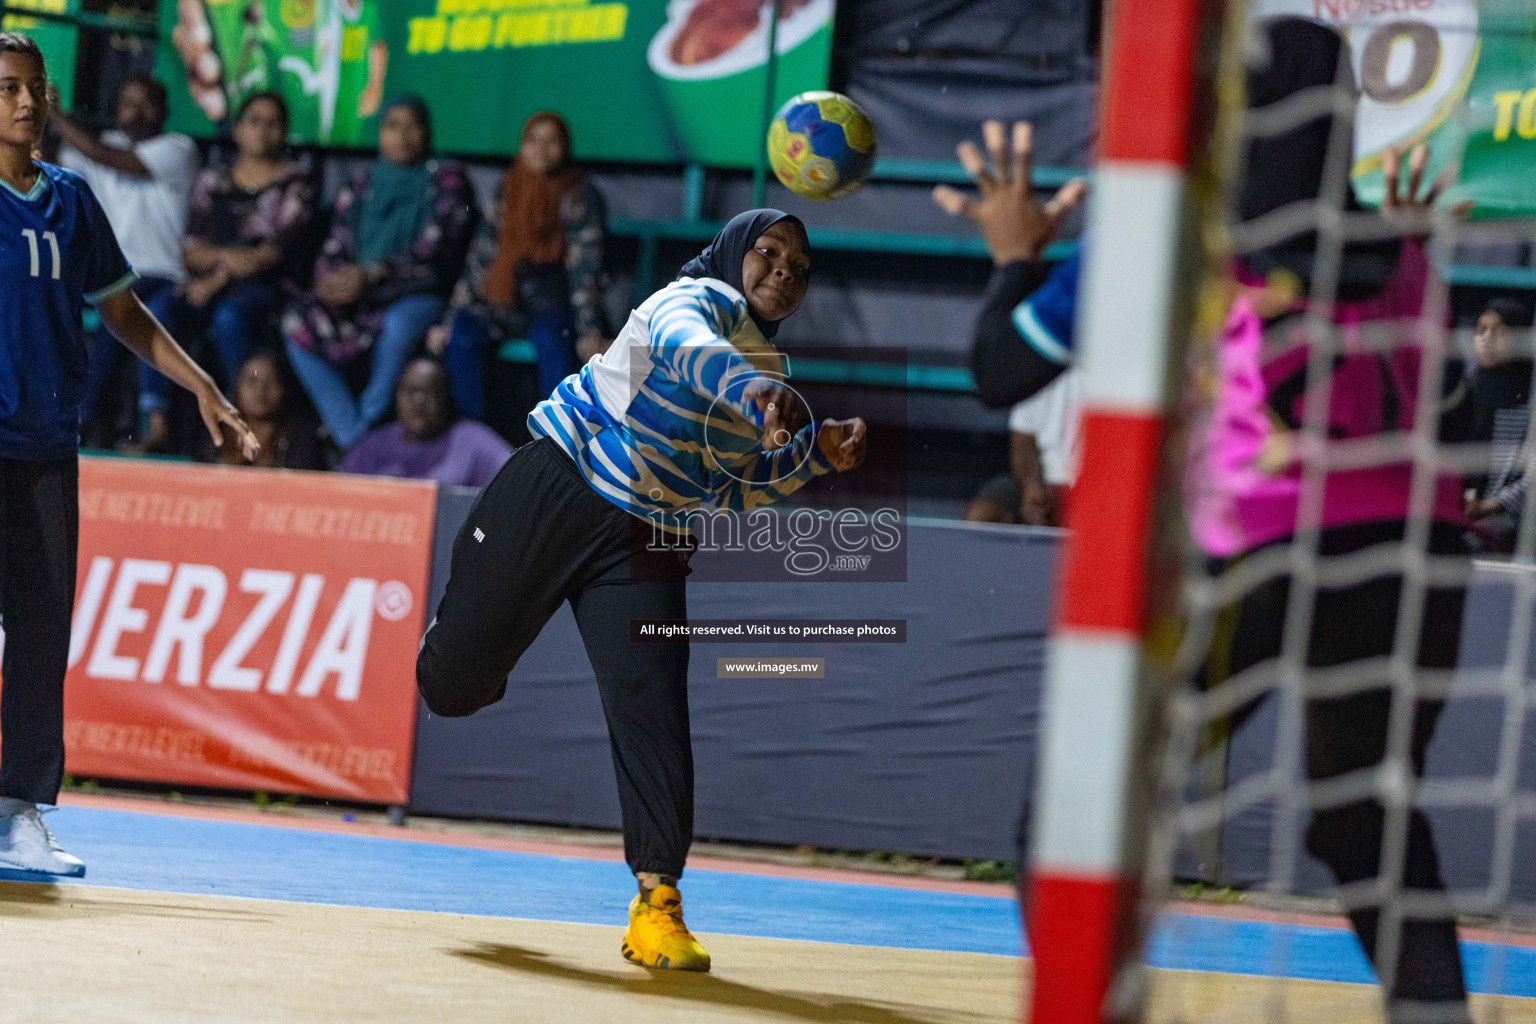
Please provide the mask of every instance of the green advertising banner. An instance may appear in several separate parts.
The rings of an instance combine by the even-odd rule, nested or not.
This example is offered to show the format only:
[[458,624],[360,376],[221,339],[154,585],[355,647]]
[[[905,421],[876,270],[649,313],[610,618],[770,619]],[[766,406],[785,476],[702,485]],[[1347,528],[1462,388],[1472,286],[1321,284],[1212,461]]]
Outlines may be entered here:
[[1356,123],[1354,178],[1362,202],[1378,204],[1382,190],[1381,159],[1384,148],[1427,142],[1431,149],[1430,174],[1459,163],[1458,181],[1446,201],[1475,200],[1477,219],[1536,215],[1536,3],[1531,0],[1255,0],[1253,14],[1260,17],[1286,14],[1312,18],[1340,29],[1348,37],[1361,97]]
[[446,152],[503,156],[516,150],[523,120],[538,110],[555,110],[570,122],[576,153],[583,159],[652,162],[696,161],[715,166],[752,166],[762,139],[770,29],[777,54],[773,106],[801,91],[826,87],[835,0],[781,0],[778,24],[770,27],[770,4],[760,0],[386,0],[162,0],[162,81],[185,81],[186,88],[173,90],[171,127],[196,136],[212,136],[245,95],[262,88],[279,90],[293,107],[295,142],[367,147],[375,140],[378,105],[388,95],[410,92],[423,96],[433,112],[436,145]]
[[[73,104],[73,91],[78,43],[78,28],[62,21],[32,17],[23,14],[7,13],[0,20],[0,30],[19,32],[31,37],[38,45],[43,55],[51,81],[59,90],[64,108],[69,110]],[[60,15],[77,13],[79,5],[78,0],[7,0],[7,6]]]

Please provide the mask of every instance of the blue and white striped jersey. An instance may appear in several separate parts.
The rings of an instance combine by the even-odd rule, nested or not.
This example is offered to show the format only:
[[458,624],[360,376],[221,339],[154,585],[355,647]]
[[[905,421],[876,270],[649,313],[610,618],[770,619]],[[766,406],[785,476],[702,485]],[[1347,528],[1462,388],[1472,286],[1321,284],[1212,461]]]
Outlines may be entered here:
[[765,451],[761,445],[761,415],[745,393],[755,382],[784,380],[784,359],[757,328],[740,293],[721,280],[683,278],[658,291],[634,311],[610,348],[564,381],[530,413],[527,424],[533,437],[549,436],[573,458],[592,487],[615,504],[672,532],[689,532],[689,513],[703,506],[742,511],[771,504],[833,468],[816,443],[820,425],[813,422],[799,431],[785,447]]

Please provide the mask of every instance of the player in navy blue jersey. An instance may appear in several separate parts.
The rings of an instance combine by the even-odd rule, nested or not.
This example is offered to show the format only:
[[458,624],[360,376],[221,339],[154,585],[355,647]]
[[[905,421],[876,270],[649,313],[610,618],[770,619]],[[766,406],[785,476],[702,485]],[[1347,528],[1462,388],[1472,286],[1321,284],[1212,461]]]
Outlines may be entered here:
[[79,406],[87,374],[81,319],[84,302],[95,304],[103,324],[132,352],[193,393],[215,444],[222,443],[222,427],[233,429],[250,459],[258,448],[256,438],[211,379],[186,354],[129,289],[135,278],[93,193],[78,174],[36,160],[35,152],[51,113],[46,70],[38,45],[23,35],[0,32],[0,619],[5,631],[0,700],[0,867],[64,875],[84,875],[84,863],[63,851],[39,815],[37,804],[54,804],[64,772],[63,687],[67,664],[77,560]]

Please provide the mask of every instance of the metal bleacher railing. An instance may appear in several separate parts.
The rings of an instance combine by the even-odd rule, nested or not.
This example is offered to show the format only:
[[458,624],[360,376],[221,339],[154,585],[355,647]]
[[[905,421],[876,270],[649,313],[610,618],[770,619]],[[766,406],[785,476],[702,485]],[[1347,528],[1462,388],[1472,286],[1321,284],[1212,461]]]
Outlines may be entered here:
[[[707,242],[723,224],[702,217],[706,170],[701,164],[684,166],[682,216],[674,219],[615,219],[609,224],[610,235],[637,241],[636,290],[646,294],[655,287],[660,247],[667,241]],[[962,367],[917,364],[900,365],[802,357],[792,368],[792,376],[807,382],[840,383],[966,394],[976,390],[970,372]],[[983,261],[989,257],[982,239],[974,235],[945,235],[850,228],[812,227],[809,232],[812,246],[819,251],[870,253]],[[9,15],[67,23],[82,29],[153,38],[158,32],[148,19],[83,13],[72,0],[0,0],[0,10]],[[963,167],[956,162],[889,158],[879,159],[871,177],[877,182],[968,185],[970,180]],[[1536,291],[1536,267],[1462,265],[1443,268],[1451,284]],[[1035,168],[1033,181],[1038,189],[1052,189],[1085,172],[1073,168]],[[505,342],[498,353],[501,359],[515,363],[534,363],[533,347],[526,339]],[[1060,259],[1075,248],[1076,242],[1055,244],[1047,250],[1046,259]]]
[[[655,286],[655,261],[659,243],[664,240],[709,241],[722,226],[720,222],[704,220],[700,215],[705,177],[704,167],[689,164],[684,171],[683,217],[676,219],[615,219],[610,225],[610,234],[638,239],[641,247],[636,279],[646,290]],[[905,255],[985,259],[988,255],[983,240],[973,235],[961,236],[835,228],[811,228],[811,246],[819,250],[872,252]],[[958,162],[881,158],[875,165],[871,180],[920,184],[970,184],[970,178]],[[1057,168],[1036,168],[1033,175],[1037,188],[1056,188],[1081,172]],[[1070,249],[1070,245],[1055,247],[1049,258],[1058,258]]]
[[[646,293],[655,288],[660,245],[667,241],[708,242],[723,225],[701,217],[706,170],[697,164],[684,167],[683,217],[675,219],[615,219],[609,224],[610,235],[637,240],[639,248],[636,270],[637,292]],[[957,393],[975,393],[974,381],[969,371],[961,367],[915,364],[900,365],[802,358],[793,364],[790,377],[814,383],[840,383]],[[863,252],[976,260],[989,259],[983,240],[975,235],[944,235],[849,228],[810,227],[811,246],[818,251]],[[958,162],[884,158],[876,161],[872,181],[968,185],[971,179]],[[1443,269],[1453,285],[1536,290],[1536,268],[1500,266],[1454,265]],[[1038,189],[1053,189],[1086,172],[1073,168],[1035,168],[1033,182]],[[502,347],[501,358],[515,362],[534,362],[532,345],[525,341],[509,341]],[[1048,260],[1060,259],[1076,248],[1075,241],[1053,244],[1045,253]]]
[[[702,218],[705,168],[694,163],[684,168],[683,217],[676,219],[614,219],[609,226],[610,235],[637,240],[639,248],[636,269],[637,292],[647,293],[656,287],[660,245],[667,241],[708,242],[724,223]],[[792,363],[790,377],[806,382],[851,384],[966,394],[976,391],[970,371],[960,367],[917,364],[900,365],[827,359],[800,358]],[[812,246],[816,251],[880,253],[894,255],[984,260],[989,257],[983,240],[973,235],[945,235],[850,228],[813,227],[808,230]],[[881,158],[875,165],[871,180],[920,184],[967,184],[971,181],[961,165],[955,162]],[[1033,181],[1041,189],[1059,187],[1078,173],[1068,169],[1036,168]],[[532,346],[523,340],[504,343],[500,357],[513,362],[532,362]],[[1047,250],[1047,259],[1060,259],[1075,248],[1075,243],[1060,243]]]

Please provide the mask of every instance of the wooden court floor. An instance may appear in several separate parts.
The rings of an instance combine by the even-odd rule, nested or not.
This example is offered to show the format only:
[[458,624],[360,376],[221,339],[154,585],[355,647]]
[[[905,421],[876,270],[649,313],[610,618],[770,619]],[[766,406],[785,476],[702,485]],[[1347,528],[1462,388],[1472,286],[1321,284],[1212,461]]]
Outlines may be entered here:
[[1020,960],[1006,957],[714,935],[702,936],[717,966],[708,976],[653,972],[627,964],[619,958],[620,927],[598,926],[59,885],[0,883],[0,921],[7,977],[0,995],[0,1020],[22,1022],[188,1022],[428,1022],[436,1024],[567,1021],[619,1024],[792,1021],[862,1024],[986,1024],[1014,1020],[1020,996]]
[[[647,971],[624,963],[616,954],[621,930],[614,927],[66,885],[0,882],[0,942],[6,965],[0,1021],[135,1023],[270,1022],[588,1022],[612,1024],[799,1021],[856,1024],[997,1024],[1018,1020],[1025,982],[1024,962],[1009,957],[717,935],[703,936],[717,964],[709,976]],[[1378,996],[1371,986],[1181,971],[1153,971],[1149,1023],[1303,1021],[1378,1024],[1383,1020]],[[1536,1022],[1536,1000],[1473,996],[1476,1021]]]
[[[594,1022],[600,1024],[799,1021],[856,1024],[1001,1024],[1020,1020],[1029,979],[1016,903],[1008,887],[889,878],[698,859],[683,883],[690,919],[715,959],[710,975],[653,972],[627,964],[617,954],[631,880],[616,852],[363,825],[301,821],[127,800],[95,799],[64,806],[52,821],[66,847],[85,856],[91,875],[78,881],[0,880],[0,1024],[158,1022]],[[1149,950],[1150,1024],[1307,1021],[1372,1024],[1382,1021],[1380,999],[1354,938],[1333,918],[1175,905],[1164,915]],[[1469,931],[1462,934],[1469,981],[1479,991],[1536,995],[1536,938]],[[1536,1021],[1536,998],[1477,996],[1471,1005],[1478,1024]],[[1294,979],[1275,981],[1250,972],[1285,947]]]

